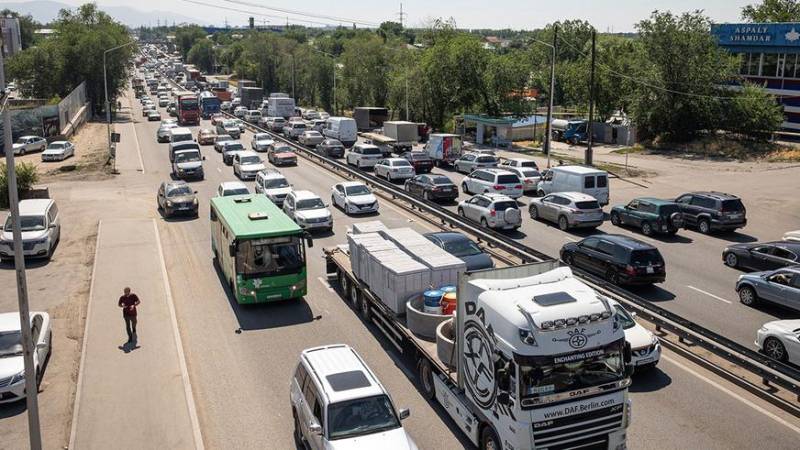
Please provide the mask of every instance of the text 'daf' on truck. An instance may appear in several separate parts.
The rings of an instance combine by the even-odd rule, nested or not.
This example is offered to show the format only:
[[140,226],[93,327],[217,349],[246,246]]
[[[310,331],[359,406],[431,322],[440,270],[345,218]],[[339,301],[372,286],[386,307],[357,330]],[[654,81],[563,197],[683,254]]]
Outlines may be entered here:
[[[596,448],[619,450],[626,449],[626,430],[630,422],[631,407],[627,394],[632,370],[630,349],[616,311],[606,298],[572,275],[571,270],[553,261],[467,273],[459,271],[456,292],[456,315],[438,323],[434,341],[413,332],[413,323],[435,317],[411,309],[413,299],[398,313],[396,297],[399,291],[408,292],[409,280],[420,275],[413,266],[398,256],[385,256],[403,247],[402,242],[379,239],[387,236],[384,229],[377,232],[348,235],[348,244],[325,250],[328,276],[331,283],[346,300],[352,303],[363,319],[376,325],[392,345],[416,366],[420,392],[440,403],[468,439],[481,449],[551,449]],[[415,295],[428,297],[429,291]]]

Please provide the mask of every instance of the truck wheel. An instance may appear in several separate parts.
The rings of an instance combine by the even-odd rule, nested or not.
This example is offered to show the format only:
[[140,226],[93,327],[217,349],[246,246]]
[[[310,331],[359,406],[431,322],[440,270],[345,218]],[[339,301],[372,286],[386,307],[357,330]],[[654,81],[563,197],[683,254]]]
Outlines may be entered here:
[[431,400],[435,397],[435,389],[433,381],[433,371],[430,362],[424,358],[420,358],[418,364],[418,376],[420,384],[420,391],[426,399]]
[[500,444],[496,434],[491,426],[487,424],[483,429],[481,433],[480,448],[482,450],[501,450]]
[[371,322],[371,315],[372,315],[370,307],[369,302],[364,295],[359,295],[358,308],[359,306],[359,312],[363,321],[368,323]]

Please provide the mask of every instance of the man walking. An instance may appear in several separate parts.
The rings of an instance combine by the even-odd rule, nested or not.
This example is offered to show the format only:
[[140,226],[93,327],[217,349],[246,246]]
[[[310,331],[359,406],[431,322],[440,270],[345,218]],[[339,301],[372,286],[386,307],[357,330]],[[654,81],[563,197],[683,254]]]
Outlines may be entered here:
[[122,308],[124,321],[126,326],[126,330],[128,337],[128,343],[135,342],[137,338],[136,334],[137,316],[137,307],[140,303],[140,301],[136,294],[131,293],[131,289],[129,287],[125,287],[123,296],[119,297],[118,306]]

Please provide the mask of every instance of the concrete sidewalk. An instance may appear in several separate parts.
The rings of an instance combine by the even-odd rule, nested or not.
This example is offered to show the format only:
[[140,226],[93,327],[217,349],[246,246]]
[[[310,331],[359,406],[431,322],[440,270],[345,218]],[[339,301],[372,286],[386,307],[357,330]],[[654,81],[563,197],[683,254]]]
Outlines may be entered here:
[[[187,376],[170,296],[155,222],[151,219],[120,219],[100,222],[97,252],[87,316],[86,330],[74,410],[70,449],[199,449],[203,446]],[[116,302],[125,286],[129,286],[141,299],[138,317],[138,347],[125,345],[127,338],[121,311]]]

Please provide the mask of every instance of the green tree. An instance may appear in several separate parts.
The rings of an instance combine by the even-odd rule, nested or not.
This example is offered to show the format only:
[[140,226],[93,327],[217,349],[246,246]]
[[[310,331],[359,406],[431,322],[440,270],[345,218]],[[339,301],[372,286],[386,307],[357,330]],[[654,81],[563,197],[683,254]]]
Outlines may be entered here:
[[27,49],[34,45],[35,41],[35,30],[41,27],[40,23],[34,20],[30,14],[26,15],[22,15],[14,11],[12,11],[6,8],[0,11],[0,16],[5,17],[16,17],[19,21],[21,44],[23,49]]
[[745,83],[742,89],[735,94],[732,99],[723,100],[722,109],[724,116],[724,124],[719,128],[735,133],[749,137],[763,140],[769,138],[773,132],[781,127],[784,117],[782,108],[773,96],[769,94],[761,87],[753,84]]
[[350,108],[358,106],[381,106],[386,105],[388,64],[390,57],[388,49],[383,45],[383,41],[373,34],[357,37],[346,42],[341,56],[337,59],[337,63],[341,65],[341,69],[337,69],[338,82],[337,86],[345,107]]
[[795,0],[764,0],[759,4],[753,4],[743,7],[741,13],[742,19],[752,22],[795,22],[800,21],[800,4]]
[[16,54],[7,60],[6,70],[10,78],[18,80],[21,92],[30,97],[37,98],[50,98],[64,93],[60,82],[63,76],[64,59],[57,41],[49,39],[37,45]]
[[196,42],[189,51],[187,55],[187,60],[190,64],[194,64],[202,71],[206,73],[214,73],[214,47],[212,42],[207,39],[201,39]]
[[198,40],[205,38],[206,34],[204,30],[198,26],[194,25],[189,26],[179,27],[175,32],[175,43],[179,52],[185,60],[189,51]]

